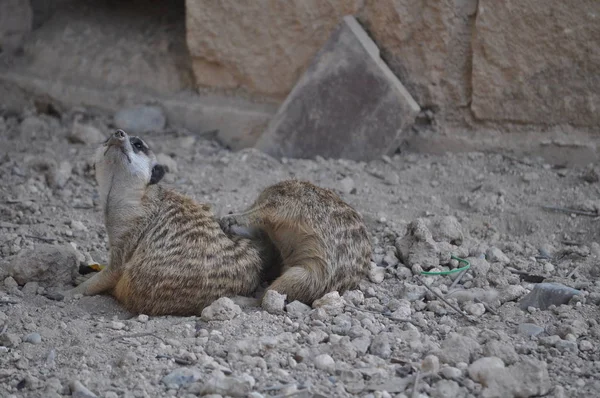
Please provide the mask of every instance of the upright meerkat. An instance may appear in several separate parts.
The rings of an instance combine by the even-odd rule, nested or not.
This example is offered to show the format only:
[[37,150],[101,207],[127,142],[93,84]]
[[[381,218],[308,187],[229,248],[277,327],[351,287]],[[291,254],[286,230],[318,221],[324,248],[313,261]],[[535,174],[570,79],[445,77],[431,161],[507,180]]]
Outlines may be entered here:
[[[297,300],[309,304],[329,292],[336,290],[340,292],[356,288],[361,278],[365,276],[370,265],[372,246],[361,215],[332,191],[316,186],[310,182],[294,180],[287,180],[264,189],[249,209],[241,213],[226,215],[221,220],[222,227],[232,235],[251,237],[258,232],[258,240],[262,240],[265,233],[279,252],[280,274],[268,288],[287,295],[287,301]],[[277,269],[270,269],[269,275],[277,276]]]
[[152,315],[199,315],[204,307],[221,296],[249,295],[260,285],[271,248],[263,250],[249,239],[225,234],[208,205],[195,202],[190,198],[157,184],[166,172],[156,161],[156,157],[145,142],[137,137],[131,137],[119,129],[97,151],[95,157],[95,171],[100,196],[103,203],[105,225],[109,241],[110,250],[108,266],[75,288],[65,293],[68,298],[76,294],[91,295],[109,291],[130,311]]

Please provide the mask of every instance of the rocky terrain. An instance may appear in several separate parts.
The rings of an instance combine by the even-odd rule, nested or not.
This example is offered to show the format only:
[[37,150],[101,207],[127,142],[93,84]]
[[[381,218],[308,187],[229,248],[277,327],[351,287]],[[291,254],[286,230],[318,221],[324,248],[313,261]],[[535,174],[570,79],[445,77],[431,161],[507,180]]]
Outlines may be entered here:
[[[213,141],[209,133],[169,129],[157,109],[136,108],[111,117],[80,110],[59,112],[50,106],[40,106],[34,111],[0,116],[0,344],[0,396],[5,397],[241,397],[590,397],[600,392],[600,240],[598,226],[600,187],[597,165],[578,169],[545,164],[538,158],[515,158],[507,154],[471,153],[430,156],[404,153],[367,163],[341,160],[277,160],[251,149],[233,153]],[[335,190],[365,216],[375,249],[371,273],[356,291],[330,293],[309,307],[273,294],[262,309],[255,298],[237,297],[218,299],[199,317],[155,317],[127,313],[111,298],[103,295],[60,302],[54,293],[72,281],[80,265],[107,261],[107,243],[90,163],[95,147],[115,126],[115,119],[124,130],[154,130],[144,136],[170,170],[165,183],[202,201],[211,203],[218,215],[247,207],[263,187],[286,178],[302,178]],[[442,272],[465,266],[450,256],[469,260],[470,269],[445,275],[426,275],[421,272]]]

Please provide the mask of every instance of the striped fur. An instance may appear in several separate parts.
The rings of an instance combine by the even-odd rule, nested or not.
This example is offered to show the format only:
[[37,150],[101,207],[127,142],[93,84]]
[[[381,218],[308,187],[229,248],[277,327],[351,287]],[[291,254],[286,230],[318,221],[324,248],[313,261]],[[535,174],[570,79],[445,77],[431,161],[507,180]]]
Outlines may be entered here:
[[159,185],[150,187],[140,203],[146,212],[124,238],[111,249],[121,251],[121,276],[112,293],[125,307],[133,311],[150,315],[164,314],[179,315],[199,314],[204,307],[221,296],[249,295],[257,288],[262,278],[262,260],[260,252],[248,239],[228,237],[221,229],[208,205],[197,204],[189,198],[172,191],[166,190]]
[[230,223],[264,231],[277,249],[281,258],[278,276],[268,288],[287,295],[287,301],[297,300],[310,304],[327,293],[336,290],[342,293],[347,290],[356,288],[360,280],[366,275],[371,259],[372,247],[361,215],[332,191],[318,187],[306,181],[288,180],[273,185],[265,189],[249,209],[245,212],[224,217],[230,219]]
[[222,230],[209,205],[197,203],[190,198],[156,184],[156,158],[144,142],[118,130],[97,152],[95,165],[98,184],[104,207],[105,224],[109,239],[110,253],[109,263],[106,268],[64,295],[68,298],[77,294],[92,295],[110,291],[129,311],[151,315],[199,315],[204,307],[222,296],[248,295],[254,292],[263,278],[264,264],[270,253],[256,245],[255,241],[238,236],[229,236]]

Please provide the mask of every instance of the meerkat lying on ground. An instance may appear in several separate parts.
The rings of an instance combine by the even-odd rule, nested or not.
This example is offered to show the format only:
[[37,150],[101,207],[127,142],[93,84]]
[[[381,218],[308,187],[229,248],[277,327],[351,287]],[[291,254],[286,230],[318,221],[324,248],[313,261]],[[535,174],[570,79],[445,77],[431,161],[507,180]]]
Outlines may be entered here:
[[329,292],[336,290],[341,293],[356,288],[361,278],[366,276],[371,259],[372,247],[363,219],[359,213],[332,191],[318,187],[306,181],[289,180],[272,185],[261,192],[256,200],[247,211],[222,217],[221,226],[232,236],[244,236],[260,242],[266,233],[274,246],[278,249],[279,263],[270,268],[268,274],[272,278],[278,276],[268,288],[287,295],[288,302],[296,300],[309,304]]
[[96,151],[95,170],[100,196],[103,203],[105,224],[109,240],[110,251],[108,266],[64,295],[68,298],[76,294],[89,295],[110,292],[130,311],[152,315],[199,315],[204,307],[221,296],[250,295],[255,291],[264,277],[265,265],[274,251],[272,247],[261,248],[260,244],[269,240],[250,240],[240,236],[226,235],[208,205],[195,202],[190,198],[157,184],[166,172],[156,161],[156,157],[144,141],[118,130]]

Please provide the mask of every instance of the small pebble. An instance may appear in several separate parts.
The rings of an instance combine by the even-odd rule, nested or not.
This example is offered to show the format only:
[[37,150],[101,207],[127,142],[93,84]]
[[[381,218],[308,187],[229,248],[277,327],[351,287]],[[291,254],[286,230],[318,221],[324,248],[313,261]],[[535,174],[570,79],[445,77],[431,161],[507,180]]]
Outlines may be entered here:
[[126,326],[123,322],[115,321],[111,321],[109,325],[110,328],[116,330],[121,330],[125,328]]
[[421,370],[430,374],[436,374],[439,372],[440,368],[439,358],[437,356],[433,355],[429,355],[425,357],[421,363]]
[[187,384],[193,383],[201,378],[203,374],[200,370],[191,368],[177,368],[162,378],[161,382],[169,387],[174,386],[178,388]]
[[524,173],[522,179],[526,182],[532,182],[538,180],[540,177],[538,173],[534,172],[526,172],[528,173]]
[[368,277],[370,281],[376,284],[378,284],[382,283],[385,277],[385,268],[377,266],[374,262],[371,262],[371,264],[368,273]]
[[348,194],[355,193],[356,191],[354,180],[350,177],[344,177],[339,183],[340,189],[343,193]]
[[267,290],[267,291],[263,298],[262,303],[262,308],[271,313],[275,314],[279,314],[284,312],[285,303],[287,295],[281,294],[274,290]]
[[311,307],[299,301],[296,300],[291,303],[287,304],[285,308],[289,316],[297,318],[302,317],[307,314],[311,311]]
[[314,363],[316,368],[327,372],[331,373],[335,372],[335,362],[331,356],[327,354],[320,354],[314,358]]
[[88,230],[86,226],[80,221],[76,220],[71,220],[70,225],[73,230],[78,231],[86,231]]
[[230,320],[236,317],[243,312],[242,311],[241,307],[234,303],[230,298],[226,297],[222,297],[203,309],[201,314],[201,318],[205,321],[223,321]]
[[140,314],[139,316],[138,314],[137,320],[142,323],[144,323],[148,322],[149,318],[149,316],[144,314]]
[[468,313],[475,316],[482,316],[485,312],[485,306],[481,303],[470,303],[466,305],[465,304],[464,310]]
[[579,342],[579,350],[584,351],[591,351],[594,349],[594,345],[589,341],[585,340],[583,340]]
[[487,250],[486,255],[487,260],[492,263],[497,262],[501,263],[505,265],[510,263],[510,259],[498,248],[496,247],[492,247]]
[[577,353],[578,351],[578,346],[576,342],[575,341],[565,340],[561,340],[555,343],[555,347],[559,350],[564,352],[568,352]]
[[505,367],[504,363],[500,358],[496,357],[484,357],[477,360],[470,365],[468,369],[468,373],[470,378],[477,382],[483,383],[488,377],[488,374],[492,373],[496,371]]
[[18,284],[15,280],[14,278],[9,276],[10,277],[5,278],[4,281],[4,286],[8,289],[18,288],[19,285]]
[[313,309],[322,309],[326,315],[332,316],[337,315],[343,312],[345,308],[346,304],[345,300],[341,297],[337,291],[336,291],[325,294],[323,297],[314,301],[312,305]]
[[26,342],[33,344],[40,344],[42,340],[40,334],[35,332],[27,335],[23,338],[23,341]]
[[28,296],[32,296],[37,294],[40,287],[38,282],[30,281],[32,282],[27,282],[24,286],[22,290],[23,294],[27,295]]
[[448,379],[458,379],[462,377],[462,371],[459,369],[455,367],[449,367],[451,366],[442,368],[440,372],[443,376],[444,377]]

